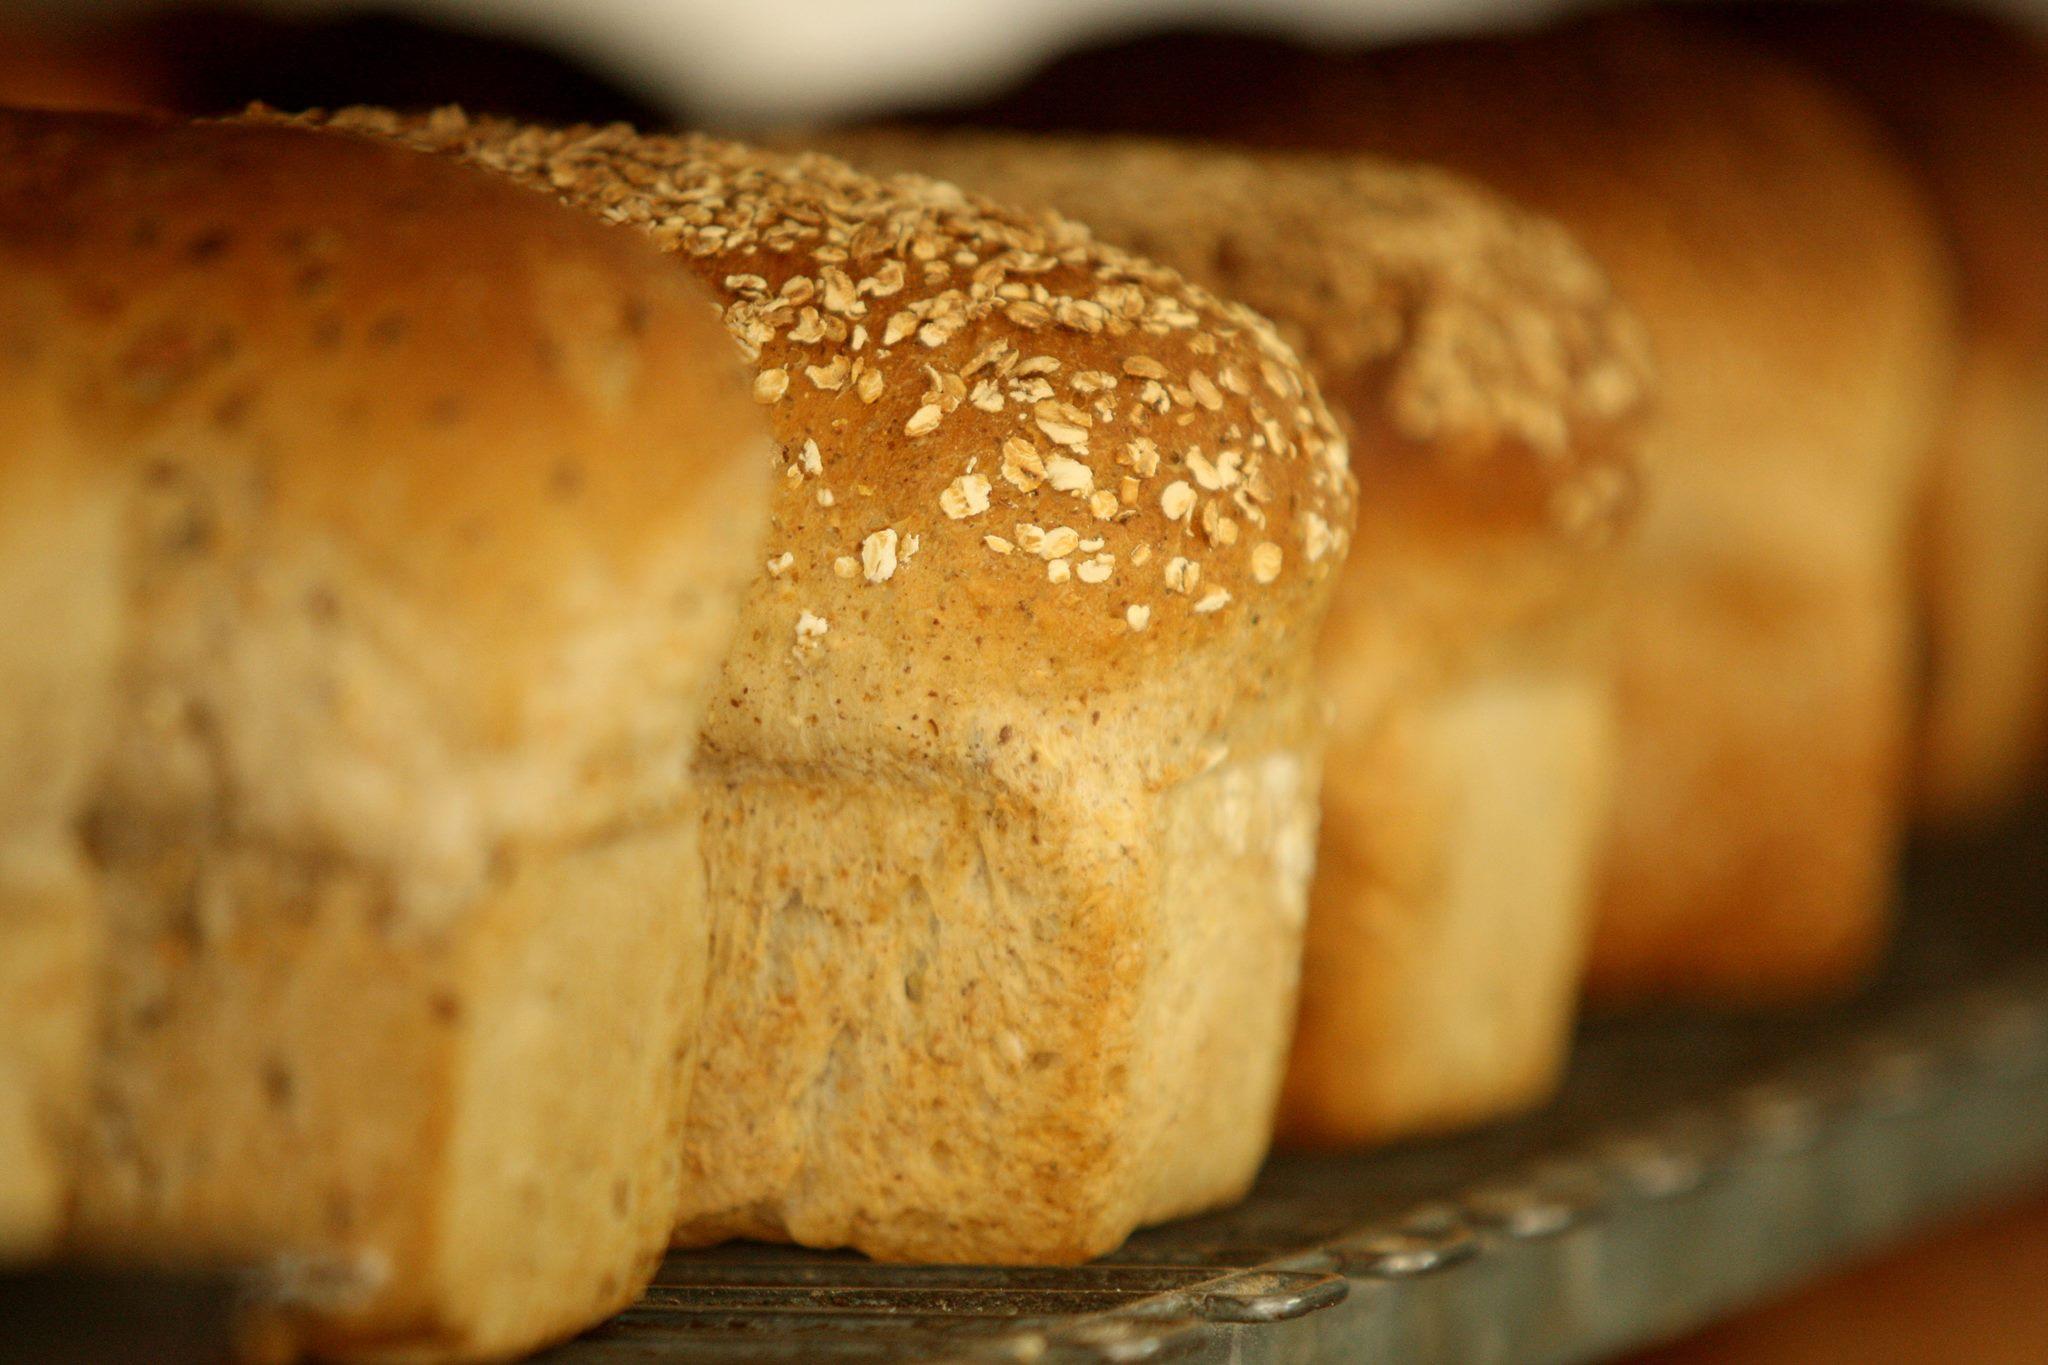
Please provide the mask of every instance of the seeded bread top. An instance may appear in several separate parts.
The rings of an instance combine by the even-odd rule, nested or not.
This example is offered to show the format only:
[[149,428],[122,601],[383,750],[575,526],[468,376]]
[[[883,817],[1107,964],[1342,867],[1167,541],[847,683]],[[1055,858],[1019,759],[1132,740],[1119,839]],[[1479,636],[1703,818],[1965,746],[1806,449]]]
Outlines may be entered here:
[[1497,525],[1505,514],[1543,539],[1606,543],[1633,506],[1634,437],[1649,385],[1647,346],[1636,318],[1617,299],[1604,273],[1562,228],[1456,175],[1370,156],[1239,152],[1218,146],[1136,138],[872,129],[825,134],[822,145],[867,168],[915,168],[1012,202],[1047,205],[1081,219],[1106,240],[1150,256],[1269,317],[1313,368],[1331,402],[1347,420],[1365,519],[1415,516],[1418,497],[1439,533],[1466,521]]
[[1052,214],[1007,210],[923,176],[868,177],[827,156],[764,151],[704,136],[640,136],[625,127],[545,129],[443,111],[420,119],[360,108],[306,120],[457,156],[653,236],[720,294],[726,324],[755,368],[753,387],[781,442],[782,478],[764,570],[796,603],[788,644],[799,660],[830,648],[833,629],[848,615],[908,648],[920,640],[962,647],[1008,669],[1020,649],[1042,667],[1119,668],[1145,652],[1169,660],[1185,641],[1218,643],[1249,622],[1282,625],[1319,613],[1355,518],[1347,446],[1300,363],[1265,320]]

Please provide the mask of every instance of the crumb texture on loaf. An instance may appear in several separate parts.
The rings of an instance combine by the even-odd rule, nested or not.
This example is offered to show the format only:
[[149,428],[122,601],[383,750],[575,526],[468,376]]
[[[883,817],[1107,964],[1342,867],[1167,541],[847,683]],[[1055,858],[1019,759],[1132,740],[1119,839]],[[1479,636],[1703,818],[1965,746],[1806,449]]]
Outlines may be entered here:
[[[1232,733],[1246,753],[1154,794],[1117,781],[1024,802],[969,782],[869,783],[800,772],[715,787],[706,841],[712,901],[718,908],[702,1054],[684,1145],[686,1203],[678,1239],[691,1245],[743,1235],[854,1247],[889,1260],[1072,1262],[1113,1250],[1133,1228],[1239,1197],[1263,1158],[1292,1012],[1316,805],[1305,688],[1292,688],[1291,708]],[[1091,736],[1104,746],[1145,742],[1144,721]],[[1046,761],[1066,764],[1086,755],[1045,745]]]
[[269,1308],[293,1350],[430,1359],[517,1355],[579,1330],[634,1298],[665,1242],[676,1198],[676,1057],[702,993],[701,859],[689,762],[765,519],[768,435],[705,296],[646,245],[479,173],[360,140],[302,130],[0,114],[0,328],[38,365],[19,401],[113,515],[106,721],[76,741],[82,778],[62,822],[82,832],[93,893],[77,908],[102,930],[88,1124],[77,1158],[73,1245],[98,1253],[265,1257]]
[[[705,852],[714,917],[700,1056],[682,1142],[681,1238],[782,1237],[913,1259],[1063,1261],[1107,1251],[1139,1224],[1238,1195],[1264,1151],[1292,1005],[1318,744],[1310,679],[1311,643],[1351,537],[1355,501],[1346,445],[1303,367],[1266,321],[1049,213],[1018,213],[917,176],[870,178],[827,156],[766,152],[701,137],[638,137],[623,128],[547,131],[441,113],[419,121],[356,110],[335,125],[459,156],[651,235],[719,292],[783,451],[770,541],[704,734]],[[1268,771],[1299,776],[1266,807],[1219,798]],[[1208,1095],[1215,1074],[1241,1077],[1249,1103],[1223,1110]],[[1232,954],[1187,951],[1219,936],[1238,945]]]

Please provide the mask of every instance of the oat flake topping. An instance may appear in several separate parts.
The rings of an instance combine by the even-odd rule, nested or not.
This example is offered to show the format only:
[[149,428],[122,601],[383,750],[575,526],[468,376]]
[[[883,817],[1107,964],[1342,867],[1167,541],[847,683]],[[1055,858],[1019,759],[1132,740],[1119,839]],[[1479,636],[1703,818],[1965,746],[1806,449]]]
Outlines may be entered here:
[[[377,110],[348,110],[311,121],[457,156],[650,235],[718,293],[725,325],[754,369],[753,392],[783,440],[784,482],[818,507],[868,523],[831,522],[856,550],[825,561],[777,554],[767,572],[797,592],[819,572],[892,591],[930,571],[907,566],[922,541],[956,522],[967,532],[934,538],[926,554],[982,556],[980,574],[1018,575],[1018,593],[1049,594],[1066,608],[1143,632],[1160,612],[1216,617],[1295,575],[1323,577],[1347,539],[1354,490],[1344,442],[1295,358],[1266,321],[1054,215],[1012,212],[920,176],[869,177],[828,156],[767,152],[704,136],[640,136],[623,126],[546,129],[444,111],[413,119]],[[906,452],[880,497],[839,461],[881,439]],[[828,624],[804,611],[795,632],[798,657],[817,653]],[[1158,556],[1170,569],[1134,572]]]

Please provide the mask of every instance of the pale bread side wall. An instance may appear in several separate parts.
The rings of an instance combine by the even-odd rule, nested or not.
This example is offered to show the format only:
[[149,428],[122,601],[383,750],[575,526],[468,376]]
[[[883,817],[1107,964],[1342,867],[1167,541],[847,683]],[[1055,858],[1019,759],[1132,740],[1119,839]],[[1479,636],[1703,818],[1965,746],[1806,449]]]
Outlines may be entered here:
[[1590,922],[1591,892],[1605,842],[1614,768],[1615,719],[1605,670],[1598,657],[1552,641],[1552,658],[1530,647],[1502,662],[1459,673],[1400,702],[1368,727],[1332,734],[1324,822],[1305,958],[1302,1014],[1281,1107],[1281,1140],[1307,1145],[1345,1145],[1447,1130],[1539,1102],[1550,1093],[1567,1055]]
[[1140,1224],[1228,1201],[1244,1189],[1263,1155],[1291,1014],[1313,817],[1314,725],[1299,668],[1223,726],[1202,731],[1204,760],[1176,777],[1147,776],[1144,735],[1176,714],[1159,693],[1101,697],[1071,721],[1019,712],[999,728],[1033,783],[1013,786],[972,761],[875,774],[820,752],[811,763],[711,765],[706,840],[714,920],[704,1044],[685,1130],[684,1243],[741,1235],[853,1246],[885,1259],[1072,1261],[1110,1250]]

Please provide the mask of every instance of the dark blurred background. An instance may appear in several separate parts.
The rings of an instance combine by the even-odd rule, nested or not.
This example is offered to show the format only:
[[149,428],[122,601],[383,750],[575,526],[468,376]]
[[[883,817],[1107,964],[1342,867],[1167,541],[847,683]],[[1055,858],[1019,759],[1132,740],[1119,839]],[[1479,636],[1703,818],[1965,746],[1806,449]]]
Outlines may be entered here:
[[[257,99],[292,108],[368,101],[412,108],[453,101],[490,111],[561,121],[624,118],[651,125],[693,122],[737,129],[796,120],[828,120],[971,102],[1011,84],[1062,51],[1162,29],[1238,29],[1311,40],[1374,41],[1534,22],[1579,6],[1568,0],[802,0],[282,0],[236,5],[174,3],[169,0],[0,0],[0,97],[15,103],[153,106],[188,112],[221,112]],[[2005,10],[2048,20],[2048,0],[1989,0]]]

